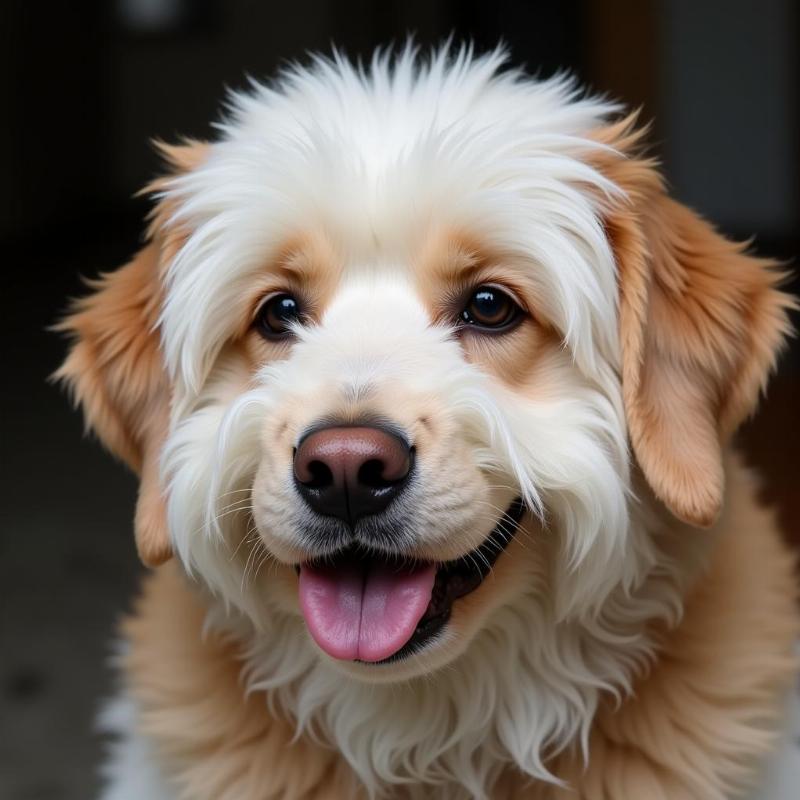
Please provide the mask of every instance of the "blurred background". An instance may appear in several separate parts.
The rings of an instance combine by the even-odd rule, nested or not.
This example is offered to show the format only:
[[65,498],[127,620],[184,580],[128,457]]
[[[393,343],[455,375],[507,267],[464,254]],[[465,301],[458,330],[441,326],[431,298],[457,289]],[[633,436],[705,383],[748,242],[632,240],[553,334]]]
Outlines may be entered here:
[[[64,354],[64,342],[45,329],[63,312],[67,298],[82,293],[80,278],[121,265],[139,244],[148,203],[132,196],[159,168],[149,138],[210,137],[227,88],[243,87],[247,75],[268,79],[282,64],[335,44],[353,57],[368,57],[376,45],[403,42],[409,32],[423,45],[469,38],[482,50],[505,40],[515,62],[544,77],[566,67],[593,90],[612,94],[655,120],[652,140],[676,195],[738,238],[752,237],[757,251],[791,261],[797,255],[800,182],[800,122],[798,116],[798,7],[794,0],[593,0],[537,2],[516,0],[294,0],[289,4],[246,0],[124,0],[43,4],[22,0],[3,0],[0,17],[3,123],[0,127],[3,360],[0,534],[0,798],[7,800],[86,800],[97,788],[96,768],[102,745],[91,729],[99,700],[113,689],[107,662],[115,620],[129,607],[140,574],[131,534],[135,481],[93,442],[82,437],[81,420],[47,379]],[[741,435],[749,460],[766,474],[767,498],[777,504],[788,536],[800,544],[799,352],[796,343],[784,358],[760,413]]]

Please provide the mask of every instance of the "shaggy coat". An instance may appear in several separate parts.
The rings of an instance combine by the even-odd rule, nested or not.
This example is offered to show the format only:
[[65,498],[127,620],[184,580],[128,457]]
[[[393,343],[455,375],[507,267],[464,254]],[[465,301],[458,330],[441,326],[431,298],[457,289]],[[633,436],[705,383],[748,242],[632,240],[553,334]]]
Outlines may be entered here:
[[[148,188],[156,200],[146,244],[129,264],[100,278],[61,325],[75,342],[60,372],[101,441],[141,476],[134,531],[139,555],[154,570],[122,632],[120,694],[103,716],[116,739],[107,768],[106,800],[231,800],[416,797],[616,800],[736,797],[753,781],[780,728],[782,704],[796,670],[791,646],[799,631],[792,562],[769,512],[758,507],[753,480],[731,450],[731,435],[754,408],[788,330],[790,299],[777,288],[782,274],[668,196],[656,164],[642,152],[643,130],[611,102],[582,94],[564,77],[539,82],[504,67],[504,55],[441,51],[424,61],[409,48],[395,57],[379,54],[368,69],[320,58],[233,98],[216,142],[160,146],[171,170]],[[373,560],[401,557],[443,573],[453,565],[472,562],[480,581],[450,603],[443,628],[402,659],[345,660],[319,642],[302,601],[317,559],[339,559],[349,550],[305,507],[291,479],[292,459],[307,432],[332,419],[347,425],[385,419],[413,445],[415,478],[390,508],[392,530],[354,525],[347,536]],[[481,288],[511,308],[506,325],[470,325],[469,304]],[[278,335],[264,334],[264,310],[275,297],[289,297],[303,312]],[[524,509],[511,530],[506,508]]]

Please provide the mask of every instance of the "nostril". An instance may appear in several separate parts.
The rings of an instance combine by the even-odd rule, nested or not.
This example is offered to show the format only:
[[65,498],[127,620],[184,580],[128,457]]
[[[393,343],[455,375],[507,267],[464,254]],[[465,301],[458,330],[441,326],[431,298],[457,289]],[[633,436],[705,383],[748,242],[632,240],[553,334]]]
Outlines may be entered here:
[[385,466],[384,462],[378,459],[372,459],[365,462],[359,469],[357,475],[358,484],[374,489],[381,489],[391,485],[394,481],[389,480],[384,477],[385,470]]
[[303,485],[309,488],[320,489],[328,487],[332,485],[334,481],[333,473],[328,465],[321,461],[317,460],[313,460],[306,465],[306,469],[308,476],[304,476],[305,479],[301,481]]

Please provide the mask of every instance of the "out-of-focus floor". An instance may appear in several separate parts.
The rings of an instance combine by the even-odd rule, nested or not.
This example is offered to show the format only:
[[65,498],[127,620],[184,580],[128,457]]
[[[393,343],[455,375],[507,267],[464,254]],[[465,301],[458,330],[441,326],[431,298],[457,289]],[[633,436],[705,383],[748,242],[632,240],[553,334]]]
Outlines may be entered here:
[[[135,481],[91,440],[81,439],[81,423],[58,390],[46,383],[46,374],[57,366],[64,344],[45,330],[68,294],[78,291],[74,273],[114,267],[135,247],[137,232],[132,228],[105,230],[105,243],[73,246],[66,258],[57,238],[33,248],[17,246],[4,254],[6,288],[15,302],[5,303],[3,324],[6,349],[0,434],[2,441],[0,524],[0,797],[4,800],[89,800],[97,790],[96,767],[102,746],[91,730],[98,704],[113,688],[107,665],[115,621],[130,604],[140,572],[132,542],[131,528]],[[756,419],[743,432],[742,439],[751,462],[764,474],[764,496],[777,503],[788,536],[800,546],[800,436],[797,425],[800,406],[800,368],[787,362]],[[63,271],[53,270],[53,263],[63,259]]]

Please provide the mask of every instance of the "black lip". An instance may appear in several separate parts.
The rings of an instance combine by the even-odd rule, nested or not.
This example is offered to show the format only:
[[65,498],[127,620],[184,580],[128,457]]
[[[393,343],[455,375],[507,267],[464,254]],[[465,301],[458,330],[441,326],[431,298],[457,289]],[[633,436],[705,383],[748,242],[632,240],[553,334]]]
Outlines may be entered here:
[[[419,651],[434,640],[450,619],[453,602],[478,588],[490,571],[498,558],[513,538],[526,509],[521,498],[515,498],[491,532],[479,547],[467,554],[451,561],[445,562],[438,567],[430,603],[410,639],[397,651],[387,658],[376,662],[359,662],[374,665],[394,663]],[[382,559],[396,560],[400,565],[406,560],[401,557],[391,557],[381,554]],[[355,557],[365,558],[370,556],[362,552]],[[346,555],[349,551],[343,550],[338,555]],[[298,564],[295,569],[299,574],[300,568]],[[326,561],[337,556],[321,559]]]
[[493,530],[479,547],[462,557],[442,564],[438,569],[430,603],[410,639],[396,652],[387,658],[376,662],[360,662],[377,665],[394,663],[420,651],[434,640],[450,619],[453,602],[478,588],[490,571],[498,558],[513,538],[526,509],[520,497],[516,498],[502,516]]

